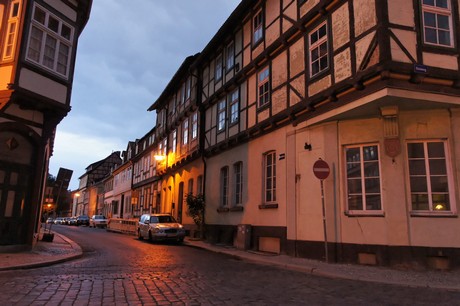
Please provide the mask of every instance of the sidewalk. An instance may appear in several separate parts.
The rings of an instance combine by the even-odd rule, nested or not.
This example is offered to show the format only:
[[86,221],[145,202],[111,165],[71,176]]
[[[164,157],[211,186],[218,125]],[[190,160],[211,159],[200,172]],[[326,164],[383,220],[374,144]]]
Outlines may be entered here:
[[[288,269],[314,275],[328,277],[407,286],[444,289],[460,291],[460,270],[446,271],[425,271],[399,270],[382,267],[345,264],[335,264],[302,258],[297,258],[284,255],[276,255],[258,252],[238,250],[234,247],[210,244],[203,241],[185,238],[184,245],[233,256],[245,261]],[[32,251],[16,253],[0,253],[0,271],[41,267],[81,257],[83,252],[76,243],[66,237],[55,232],[54,238],[52,242],[39,241]]]
[[42,241],[43,233],[43,229],[39,236],[39,240],[33,250],[22,252],[0,253],[0,271],[19,269],[26,269],[47,266],[58,263],[77,258],[82,257],[82,250],[79,245],[66,237],[55,232],[53,241],[51,242]]

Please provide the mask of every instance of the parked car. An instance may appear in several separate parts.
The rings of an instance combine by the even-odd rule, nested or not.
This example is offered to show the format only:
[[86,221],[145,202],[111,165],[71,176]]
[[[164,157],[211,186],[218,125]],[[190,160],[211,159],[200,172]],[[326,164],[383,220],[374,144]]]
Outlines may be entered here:
[[76,224],[77,226],[84,225],[89,226],[90,219],[89,218],[87,215],[82,215],[78,216],[76,220]]
[[108,222],[107,218],[103,215],[93,215],[90,220],[90,222],[89,226],[92,227],[97,228],[95,227],[106,228],[108,223]]
[[50,218],[47,219],[46,222],[48,224],[54,223],[54,219],[50,217]]
[[65,218],[63,217],[58,217],[54,220],[54,224],[58,224],[60,225],[65,224]]
[[68,225],[77,225],[77,217],[70,217],[68,223]]
[[175,220],[173,216],[166,214],[144,214],[139,218],[137,235],[140,240],[144,239],[148,239],[151,241],[175,241],[179,243],[183,242],[185,235],[185,230],[182,225]]

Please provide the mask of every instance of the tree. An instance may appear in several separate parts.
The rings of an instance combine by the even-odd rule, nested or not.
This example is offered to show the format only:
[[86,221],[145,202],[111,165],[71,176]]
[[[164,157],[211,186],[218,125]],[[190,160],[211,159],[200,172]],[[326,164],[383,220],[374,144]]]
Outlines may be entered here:
[[190,193],[186,195],[187,213],[188,216],[192,217],[193,220],[195,224],[196,224],[200,234],[200,238],[203,238],[204,213],[205,211],[205,202],[204,195],[200,194],[199,194],[195,196],[191,193]]

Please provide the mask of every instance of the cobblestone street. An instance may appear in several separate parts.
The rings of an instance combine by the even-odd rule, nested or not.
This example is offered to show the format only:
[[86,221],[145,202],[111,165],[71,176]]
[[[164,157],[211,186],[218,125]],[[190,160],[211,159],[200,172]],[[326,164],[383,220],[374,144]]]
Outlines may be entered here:
[[179,245],[167,244],[155,244],[139,241],[133,237],[111,233],[99,229],[62,227],[58,230],[80,244],[84,251],[84,258],[44,268],[0,272],[0,299],[6,305],[219,305],[399,305],[460,305],[460,293],[443,290],[404,287],[356,281],[325,278],[246,262],[224,255]]

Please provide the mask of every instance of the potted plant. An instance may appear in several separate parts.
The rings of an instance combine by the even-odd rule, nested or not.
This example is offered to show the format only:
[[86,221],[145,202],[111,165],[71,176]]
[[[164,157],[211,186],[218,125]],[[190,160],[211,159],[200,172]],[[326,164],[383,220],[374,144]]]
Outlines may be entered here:
[[190,193],[186,195],[187,215],[191,217],[196,225],[199,233],[199,238],[202,239],[204,238],[204,233],[203,229],[204,223],[205,201],[203,194],[194,195]]

